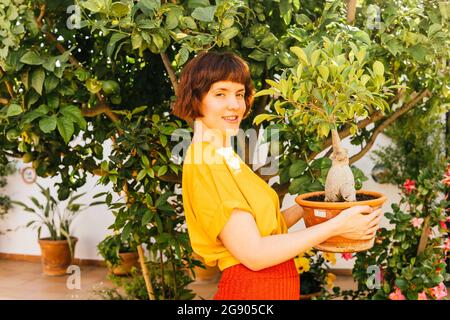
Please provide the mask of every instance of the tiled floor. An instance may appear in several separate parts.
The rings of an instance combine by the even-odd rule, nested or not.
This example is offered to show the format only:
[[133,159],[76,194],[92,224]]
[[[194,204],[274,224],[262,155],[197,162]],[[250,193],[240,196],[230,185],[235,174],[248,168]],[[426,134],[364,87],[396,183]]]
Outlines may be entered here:
[[[76,279],[76,274],[59,277],[51,277],[43,275],[40,263],[8,260],[0,259],[0,300],[13,299],[40,300],[59,300],[100,299],[102,298],[97,292],[102,289],[115,287],[107,278],[107,269],[103,267],[87,266],[81,266],[79,272],[80,277]],[[196,299],[202,299],[211,300],[217,289],[217,284],[218,278],[207,281],[196,281],[189,286],[197,295]],[[351,276],[338,276],[334,284],[344,289],[355,289],[356,285]],[[77,284],[81,285],[77,289]]]

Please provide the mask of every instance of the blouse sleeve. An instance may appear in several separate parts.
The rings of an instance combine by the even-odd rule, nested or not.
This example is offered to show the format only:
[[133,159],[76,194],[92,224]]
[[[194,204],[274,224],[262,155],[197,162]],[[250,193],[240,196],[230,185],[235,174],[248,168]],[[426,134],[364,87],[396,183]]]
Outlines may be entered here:
[[228,220],[233,209],[240,209],[249,212],[255,217],[253,212],[235,180],[236,178],[226,165],[211,166],[205,165],[194,166],[193,175],[193,189],[191,193],[192,203],[192,208],[197,222],[211,241],[216,242],[218,236]]

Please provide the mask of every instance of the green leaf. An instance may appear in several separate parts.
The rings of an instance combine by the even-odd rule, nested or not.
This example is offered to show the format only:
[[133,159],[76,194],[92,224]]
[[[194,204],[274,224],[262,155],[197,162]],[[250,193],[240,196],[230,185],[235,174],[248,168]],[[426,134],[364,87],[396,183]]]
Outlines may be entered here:
[[163,204],[167,203],[168,198],[173,194],[170,192],[166,192],[157,199],[155,203],[155,207],[159,209]]
[[66,144],[69,142],[74,132],[74,128],[72,119],[62,116],[57,119],[57,127],[60,134],[63,138]]
[[178,16],[177,12],[173,11],[171,11],[167,14],[166,21],[166,25],[167,29],[171,30],[176,28],[177,27],[179,22],[178,17]]
[[145,167],[149,167],[150,163],[148,157],[144,155],[141,157],[141,160],[143,164]]
[[306,191],[306,186],[311,184],[311,181],[309,176],[305,174],[305,175],[302,176],[294,179],[292,180],[288,190],[290,194],[295,194],[302,193]]
[[209,22],[215,21],[214,20],[214,15],[217,9],[217,6],[210,6],[208,7],[199,7],[195,8],[193,12],[191,14],[192,17],[200,21]]
[[130,11],[130,10],[129,6],[125,3],[121,2],[113,2],[111,6],[111,11],[115,17],[122,17],[127,15]]
[[39,126],[41,130],[45,133],[49,133],[55,130],[56,128],[57,120],[56,115],[51,115],[53,116],[42,118],[39,122]]
[[26,113],[23,117],[23,122],[25,123],[29,123],[38,118],[42,116],[47,114],[49,111],[48,107],[47,106],[43,104],[44,105],[41,105],[36,109]]
[[307,191],[310,192],[318,191],[322,191],[324,190],[324,186],[318,181],[314,181],[313,183],[307,186]]
[[147,171],[145,169],[141,169],[143,170],[140,170],[136,178],[138,182],[139,181],[141,180],[147,175]]
[[32,88],[34,88],[39,95],[42,95],[42,90],[45,78],[45,71],[41,68],[34,70],[31,75],[31,84]]
[[143,217],[142,218],[141,222],[142,226],[145,226],[152,220],[153,216],[153,212],[151,210],[147,210]]
[[161,1],[159,0],[142,0],[138,3],[140,4],[147,9],[152,10],[158,10],[161,6]]
[[318,69],[321,76],[323,80],[323,81],[327,81],[329,75],[329,71],[327,67],[322,65],[318,66],[317,69]]
[[267,54],[259,49],[254,49],[248,56],[248,57],[256,61],[262,62],[266,60]]
[[161,145],[164,147],[166,146],[168,141],[167,136],[163,135],[161,135],[160,138]]
[[362,31],[358,31],[352,36],[358,40],[363,42],[368,45],[372,44],[371,43],[371,40],[369,36],[366,32]]
[[20,105],[16,104],[12,103],[14,104],[10,104],[7,110],[7,117],[10,117],[18,115],[22,113],[22,110]]
[[20,60],[22,63],[30,65],[40,65],[44,63],[45,61],[46,60],[42,58],[34,51],[30,51],[25,54],[24,54]]
[[168,171],[168,167],[166,166],[161,166],[158,171],[157,176],[161,177],[162,176]]
[[428,49],[421,45],[414,45],[416,46],[409,47],[407,51],[417,62],[421,63],[425,63],[426,61],[426,57],[428,50]]
[[290,0],[280,0],[279,8],[280,12],[280,17],[282,17],[285,24],[288,25],[290,24],[292,15],[292,6],[290,2]]
[[299,60],[305,64],[306,66],[309,65],[308,59],[306,54],[304,50],[302,48],[298,47],[290,47],[290,51],[291,51],[297,56]]
[[401,290],[403,291],[407,289],[408,288],[408,284],[406,280],[402,279],[396,279],[395,282],[396,286]]
[[239,29],[236,27],[230,27],[232,28],[225,29],[225,30],[221,32],[220,37],[223,39],[229,40],[233,38],[237,35],[239,34]]
[[383,76],[384,74],[384,65],[378,60],[373,63],[373,71],[375,75]]
[[106,48],[106,53],[108,57],[111,57],[114,51],[117,42],[127,37],[128,37],[128,35],[120,33],[114,33],[111,37],[109,42]]
[[131,222],[127,222],[127,223],[124,227],[121,234],[121,238],[122,242],[127,242],[131,233],[132,227],[132,226]]
[[191,9],[199,7],[205,7],[210,6],[210,4],[209,0],[188,0],[188,8],[192,8]]
[[131,37],[132,48],[135,49],[139,49],[142,45],[142,40],[143,40],[141,35],[137,33],[133,33]]
[[49,75],[45,77],[44,86],[45,90],[47,94],[54,90],[57,87],[59,83],[59,79],[55,76],[52,74]]
[[183,47],[179,50],[179,51],[177,55],[176,56],[177,65],[181,66],[185,64],[189,57],[189,51],[187,48]]
[[93,13],[101,12],[104,9],[103,4],[100,0],[90,0],[88,1],[84,1],[80,2],[80,5]]
[[62,114],[66,117],[70,119],[78,125],[82,130],[86,130],[86,122],[83,116],[81,111],[77,106],[71,105],[65,105],[60,109],[60,113]]
[[261,114],[257,116],[256,116],[253,121],[253,124],[258,125],[262,122],[265,121],[269,121],[275,118],[276,118],[276,116],[268,114]]
[[304,172],[307,167],[307,163],[305,161],[301,160],[296,160],[289,168],[289,175],[291,178],[295,178],[299,176]]

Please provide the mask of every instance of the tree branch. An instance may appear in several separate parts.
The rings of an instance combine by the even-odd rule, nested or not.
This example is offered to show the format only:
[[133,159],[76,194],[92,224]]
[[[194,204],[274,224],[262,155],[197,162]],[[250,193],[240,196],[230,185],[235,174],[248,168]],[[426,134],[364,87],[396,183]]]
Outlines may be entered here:
[[347,0],[347,22],[348,24],[352,24],[354,22],[356,15],[356,0]]
[[[414,93],[411,95],[412,97],[409,102],[397,110],[391,115],[384,120],[375,130],[374,134],[371,136],[371,140],[375,141],[377,135],[381,132],[389,125],[396,120],[396,119],[410,110],[419,102],[424,98],[431,96],[431,92],[427,89],[424,89],[420,94]],[[280,184],[276,183],[273,188],[277,193],[281,202],[284,196],[288,193],[289,183]],[[373,122],[377,121],[383,118],[381,112],[375,112],[370,118],[363,120],[358,123],[358,127],[362,128]],[[350,158],[350,164],[351,164],[360,159],[364,154],[368,152],[373,144],[369,142],[359,153]],[[347,137],[350,133],[348,127],[338,133],[341,139]],[[331,146],[331,138],[330,141],[325,148]],[[316,155],[324,150],[314,153]],[[314,159],[311,156],[310,159]],[[327,141],[324,143],[327,144]]]
[[[360,129],[364,128],[370,124],[379,120],[383,118],[383,116],[382,112],[378,111],[374,113],[369,117],[357,123],[357,127]],[[315,152],[312,152],[309,156],[310,159],[314,159],[317,155],[327,148],[332,145],[332,140],[331,136],[327,138],[323,144],[323,150]],[[341,140],[345,138],[351,134],[350,131],[351,126],[349,125],[345,125],[342,130],[338,132],[339,136]]]
[[97,105],[92,108],[87,108],[85,107],[81,109],[82,113],[83,116],[88,117],[94,117],[103,113],[105,113],[111,120],[111,121],[115,122],[119,121],[119,119],[117,115],[113,113],[114,112],[110,109],[109,105],[104,102],[100,101]]
[[9,100],[5,98],[0,98],[0,104],[6,105],[9,104]]
[[414,94],[414,98],[413,98],[407,103],[402,107],[397,110],[391,115],[384,120],[381,124],[376,127],[372,135],[367,143],[361,151],[353,156],[349,159],[349,163],[352,164],[360,159],[370,150],[374,143],[378,135],[387,127],[398,118],[402,115],[406,113],[410,110],[419,102],[424,98],[431,96],[431,92],[427,89],[426,89],[419,94]]
[[172,86],[174,90],[175,95],[177,95],[178,91],[178,83],[177,78],[175,72],[172,67],[169,59],[167,53],[163,52],[159,54],[160,55],[164,64],[166,70],[169,76]]

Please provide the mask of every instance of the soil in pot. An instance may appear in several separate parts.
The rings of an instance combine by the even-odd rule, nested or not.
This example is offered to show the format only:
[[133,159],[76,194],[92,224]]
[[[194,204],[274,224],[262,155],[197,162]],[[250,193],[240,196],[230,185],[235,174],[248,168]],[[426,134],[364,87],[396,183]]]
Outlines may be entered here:
[[41,258],[43,269],[43,274],[51,276],[59,276],[66,275],[67,268],[71,265],[73,260],[75,249],[76,244],[78,239],[75,237],[71,237],[71,250],[67,240],[52,240],[47,238],[39,239],[39,243],[41,250]]
[[[306,227],[310,227],[324,222],[335,217],[343,210],[355,206],[366,205],[371,206],[374,210],[380,208],[386,200],[386,197],[382,194],[377,192],[362,190],[358,190],[356,196],[357,201],[349,202],[324,202],[324,191],[312,192],[300,195],[295,198],[296,202],[304,208],[304,219]],[[355,252],[367,250],[373,246],[375,238],[368,240],[352,240],[339,236],[328,238],[325,242],[324,242],[314,247],[320,251],[337,252]]]

